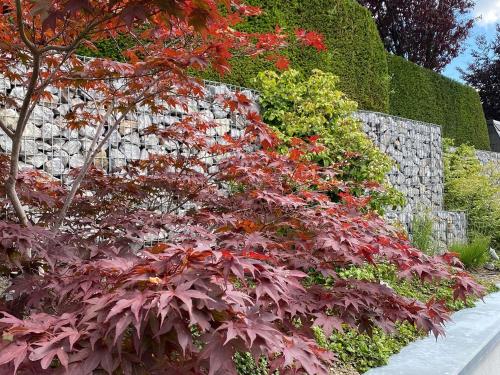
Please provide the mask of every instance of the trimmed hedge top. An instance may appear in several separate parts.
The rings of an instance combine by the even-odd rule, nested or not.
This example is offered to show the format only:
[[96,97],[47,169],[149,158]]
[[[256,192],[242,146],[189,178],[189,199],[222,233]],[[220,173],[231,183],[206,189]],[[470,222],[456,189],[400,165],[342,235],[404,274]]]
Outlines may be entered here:
[[422,68],[400,57],[388,53],[388,63],[391,80],[390,103],[390,113],[402,117],[441,125],[443,130],[443,136],[454,139],[456,144],[470,144],[480,149],[489,150],[490,146],[486,122],[479,95],[474,89],[427,69]]
[[[328,50],[320,53],[312,48],[307,48],[292,42],[284,52],[290,60],[292,68],[309,74],[314,68],[333,73],[340,78],[339,89],[343,91],[363,109],[387,112],[389,94],[387,64],[384,47],[370,12],[353,0],[247,0],[250,4],[260,6],[264,12],[262,16],[250,18],[240,29],[252,32],[271,32],[278,25],[290,33],[292,41],[294,29],[300,28],[317,31],[323,34]],[[247,87],[254,87],[253,79],[260,71],[275,69],[274,64],[263,57],[257,58],[233,58],[232,73],[223,77],[211,73],[207,78]]]

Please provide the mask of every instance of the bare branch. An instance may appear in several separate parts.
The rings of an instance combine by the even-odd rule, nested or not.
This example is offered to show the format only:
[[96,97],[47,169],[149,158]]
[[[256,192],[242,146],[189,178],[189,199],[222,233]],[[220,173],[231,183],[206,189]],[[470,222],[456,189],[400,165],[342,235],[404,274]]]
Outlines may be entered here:
[[[77,177],[73,182],[71,190],[65,200],[63,207],[59,213],[53,228],[59,229],[63,223],[69,209],[83,180],[91,165],[103,147],[108,141],[111,136],[125,118],[140,102],[156,95],[156,92],[152,93],[146,95],[147,90],[151,88],[149,85],[143,92],[139,94],[136,100],[129,104],[127,108],[121,112],[120,116],[116,120],[113,125],[109,127],[106,133],[95,149],[87,154],[86,160]],[[92,150],[100,134],[96,134],[91,145],[90,150]],[[112,113],[108,113],[112,107],[109,108],[105,117],[106,121]],[[102,121],[99,126],[104,126],[105,121]]]
[[29,39],[26,34],[24,27],[23,20],[22,9],[21,0],[16,0],[16,13],[17,23],[19,31],[21,38],[25,44],[31,51],[34,54],[39,52],[35,44],[31,41]]
[[[93,139],[89,150],[90,150],[86,157],[83,165],[77,177],[73,182],[72,187],[64,202],[63,207],[59,213],[53,228],[59,229],[63,223],[69,208],[88,170],[102,147],[103,143],[102,140],[96,148],[96,145],[103,129],[114,109],[114,107],[110,106],[97,128],[95,137]],[[105,143],[111,134],[109,129],[103,140]],[[116,121],[114,128],[125,115],[123,113],[119,120]]]
[[2,120],[0,120],[0,128],[9,138],[13,139],[14,137],[14,132],[6,126]]

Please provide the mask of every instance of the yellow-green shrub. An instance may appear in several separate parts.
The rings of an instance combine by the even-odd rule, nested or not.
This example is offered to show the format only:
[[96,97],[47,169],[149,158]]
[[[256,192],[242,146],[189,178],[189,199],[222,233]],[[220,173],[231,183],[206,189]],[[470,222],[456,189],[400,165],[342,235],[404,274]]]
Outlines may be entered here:
[[474,147],[462,145],[453,150],[446,146],[444,157],[445,174],[445,207],[449,210],[458,210],[466,212],[468,220],[469,232],[471,239],[477,236],[491,236],[494,247],[500,250],[500,187],[497,183],[499,172],[489,172],[485,166],[481,165],[476,155]]
[[[378,149],[363,131],[361,122],[353,117],[353,113],[357,108],[357,104],[338,89],[338,78],[334,74],[315,70],[307,77],[295,70],[290,70],[280,74],[273,71],[261,72],[256,80],[256,84],[260,92],[260,102],[263,112],[264,120],[276,130],[282,139],[286,141],[293,137],[304,138],[315,135],[320,137],[319,142],[326,147],[326,151],[314,157],[316,161],[323,165],[330,165],[334,163],[342,163],[349,158],[349,162],[340,167],[342,180],[360,183],[368,181],[384,183],[387,174],[391,169],[393,162],[390,158]],[[393,189],[388,187],[387,193],[375,193],[372,208],[380,210],[385,205],[403,205],[402,196]],[[350,158],[345,155],[355,155]]]

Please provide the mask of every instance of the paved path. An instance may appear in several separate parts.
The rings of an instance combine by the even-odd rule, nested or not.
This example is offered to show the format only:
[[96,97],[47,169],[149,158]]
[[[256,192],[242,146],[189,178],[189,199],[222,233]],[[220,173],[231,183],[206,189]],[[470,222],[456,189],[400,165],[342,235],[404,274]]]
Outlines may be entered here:
[[387,366],[370,370],[364,375],[500,375],[500,291],[484,297],[484,302],[479,301],[474,308],[466,309],[453,314],[452,321],[446,325],[446,337],[441,337],[436,340],[433,335],[415,342],[406,347],[398,354],[392,356]]

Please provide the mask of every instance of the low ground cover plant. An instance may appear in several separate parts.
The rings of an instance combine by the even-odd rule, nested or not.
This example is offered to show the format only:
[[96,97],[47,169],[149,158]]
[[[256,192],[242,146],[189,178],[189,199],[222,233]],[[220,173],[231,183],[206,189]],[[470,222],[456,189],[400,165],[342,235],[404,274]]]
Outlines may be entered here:
[[[388,332],[376,327],[370,332],[361,333],[357,330],[345,325],[328,336],[324,332],[320,327],[314,327],[315,338],[319,345],[335,353],[341,363],[352,366],[361,373],[373,368],[385,365],[391,356],[397,353],[411,342],[425,336],[425,332],[406,322],[395,324],[392,331]],[[455,300],[451,283],[445,280],[438,283],[423,282],[418,279],[402,280],[397,277],[397,270],[389,265],[380,264],[376,266],[369,265],[353,266],[338,270],[338,274],[342,279],[367,280],[373,282],[379,282],[392,288],[399,294],[425,303],[433,298],[443,301],[451,312],[474,306],[476,298],[469,298],[465,301]],[[261,360],[258,366],[249,354],[238,356],[238,374],[243,375],[249,375],[253,374],[268,375],[269,373],[266,361]],[[326,279],[314,272],[310,272],[308,282],[328,285],[333,281]],[[483,284],[489,292],[494,292],[498,289],[492,284]]]

